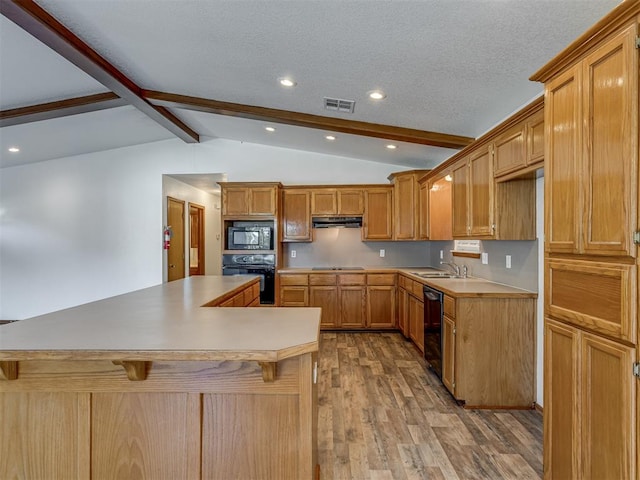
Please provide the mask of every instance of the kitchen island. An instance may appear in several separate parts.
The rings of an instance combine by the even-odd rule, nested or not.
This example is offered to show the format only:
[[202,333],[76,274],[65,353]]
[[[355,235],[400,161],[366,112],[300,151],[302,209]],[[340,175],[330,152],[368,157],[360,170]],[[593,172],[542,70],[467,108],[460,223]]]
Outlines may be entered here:
[[316,444],[317,392],[315,378],[319,334],[320,308],[210,308],[221,298],[237,295],[257,282],[254,276],[230,277],[192,277],[2,326],[0,337],[0,478],[144,478],[191,479],[312,478],[317,475]]

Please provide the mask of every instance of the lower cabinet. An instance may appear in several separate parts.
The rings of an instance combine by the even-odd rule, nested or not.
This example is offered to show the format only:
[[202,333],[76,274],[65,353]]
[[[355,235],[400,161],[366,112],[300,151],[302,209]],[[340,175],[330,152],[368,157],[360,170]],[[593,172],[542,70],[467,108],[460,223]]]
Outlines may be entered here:
[[461,297],[453,298],[445,296],[445,312],[442,342],[443,348],[443,383],[456,399],[470,407],[531,407],[535,400],[535,298],[513,298]]
[[258,278],[250,284],[250,285],[239,291],[234,291],[207,304],[202,306],[215,307],[251,307],[260,306],[260,283]]
[[289,306],[293,307],[308,306],[322,308],[321,329],[396,329],[396,273],[367,274],[363,273],[321,273],[299,274],[279,273],[279,306]]
[[614,478],[635,478],[635,452],[634,439],[637,438],[635,381],[631,367],[636,356],[636,349],[557,321],[545,319],[545,345],[544,436],[545,448],[544,452],[545,478],[583,478],[587,479]]
[[[409,295],[408,291],[401,284],[398,288],[398,327],[401,332],[405,338],[409,339],[409,313],[408,315],[409,308],[408,303],[409,299]],[[404,279],[404,277],[400,276],[400,279]]]

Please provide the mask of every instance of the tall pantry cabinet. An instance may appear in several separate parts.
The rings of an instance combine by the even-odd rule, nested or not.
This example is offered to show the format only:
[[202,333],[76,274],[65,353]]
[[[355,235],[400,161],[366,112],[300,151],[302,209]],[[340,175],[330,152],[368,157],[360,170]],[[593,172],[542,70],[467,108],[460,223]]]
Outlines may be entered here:
[[546,479],[640,479],[639,399],[640,387],[638,347],[638,239],[639,81],[639,46],[640,1],[626,0],[530,79],[545,83],[545,313],[544,380],[544,474]]

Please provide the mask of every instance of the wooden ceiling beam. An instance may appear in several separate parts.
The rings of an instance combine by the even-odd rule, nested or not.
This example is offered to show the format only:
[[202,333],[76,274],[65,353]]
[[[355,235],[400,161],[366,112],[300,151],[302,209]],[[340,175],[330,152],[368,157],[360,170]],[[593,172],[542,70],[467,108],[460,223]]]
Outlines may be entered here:
[[11,126],[52,119],[79,114],[93,112],[128,105],[128,102],[111,92],[103,93],[33,105],[6,110],[0,110],[0,127]]
[[141,94],[142,89],[73,33],[32,0],[0,0],[0,13],[95,79],[113,92],[144,113],[157,123],[188,143],[199,143],[199,135],[165,108],[156,106],[147,101]]
[[231,116],[323,130],[364,136],[451,149],[462,149],[473,142],[474,138],[393,126],[341,119],[269,108],[232,103],[155,91],[143,90],[142,95],[155,105],[170,108],[178,108],[214,114]]

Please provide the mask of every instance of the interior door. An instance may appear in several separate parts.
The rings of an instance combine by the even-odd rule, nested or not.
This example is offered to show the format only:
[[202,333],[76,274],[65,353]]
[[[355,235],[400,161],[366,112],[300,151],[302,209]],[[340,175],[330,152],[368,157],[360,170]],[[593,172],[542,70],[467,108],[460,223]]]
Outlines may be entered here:
[[204,240],[204,214],[205,210],[203,206],[189,203],[189,236],[190,240],[189,259],[189,275],[205,275],[204,258],[205,243]]
[[171,197],[167,197],[167,224],[170,228],[172,232],[170,247],[168,250],[167,269],[167,279],[170,281],[185,278],[185,231],[184,224],[185,202]]

